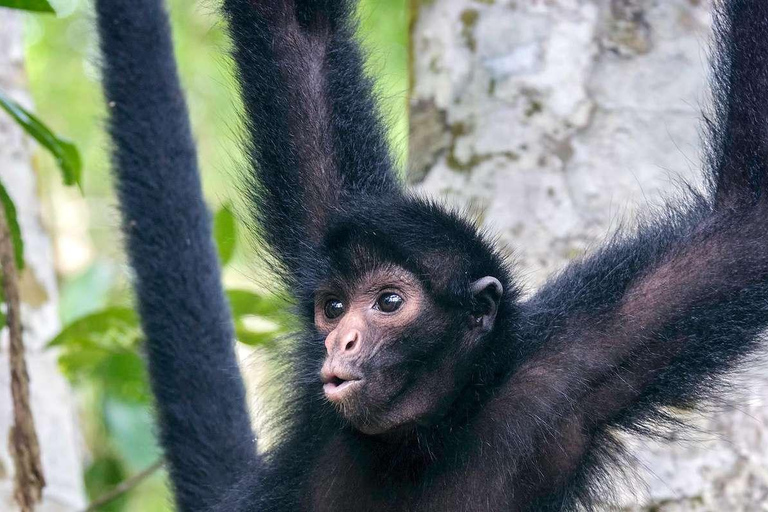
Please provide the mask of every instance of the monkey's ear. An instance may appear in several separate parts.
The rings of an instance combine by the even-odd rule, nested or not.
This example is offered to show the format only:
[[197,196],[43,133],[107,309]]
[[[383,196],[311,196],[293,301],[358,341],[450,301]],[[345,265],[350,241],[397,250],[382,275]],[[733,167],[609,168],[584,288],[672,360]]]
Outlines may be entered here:
[[478,305],[477,309],[473,313],[473,318],[477,327],[485,332],[490,331],[493,327],[501,298],[503,293],[503,288],[499,280],[491,276],[486,276],[476,281],[471,284],[471,291]]

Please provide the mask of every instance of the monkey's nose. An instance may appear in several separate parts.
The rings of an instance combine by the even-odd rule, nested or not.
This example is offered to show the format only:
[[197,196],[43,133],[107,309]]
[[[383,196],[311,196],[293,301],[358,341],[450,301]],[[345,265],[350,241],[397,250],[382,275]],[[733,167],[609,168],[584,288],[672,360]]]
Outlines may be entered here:
[[362,333],[356,329],[349,329],[340,334],[335,331],[328,335],[325,341],[325,345],[329,356],[335,352],[339,355],[348,357],[358,353],[362,344]]
[[359,351],[361,343],[361,334],[357,329],[351,329],[341,336],[338,344],[343,355],[353,355]]

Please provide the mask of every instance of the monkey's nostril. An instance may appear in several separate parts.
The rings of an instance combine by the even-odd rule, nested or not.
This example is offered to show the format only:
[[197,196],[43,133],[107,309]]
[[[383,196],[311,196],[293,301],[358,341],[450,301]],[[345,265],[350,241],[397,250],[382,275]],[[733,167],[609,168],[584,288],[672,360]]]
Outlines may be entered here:
[[355,337],[354,339],[348,340],[344,346],[344,351],[352,351],[355,347],[357,343],[357,338]]

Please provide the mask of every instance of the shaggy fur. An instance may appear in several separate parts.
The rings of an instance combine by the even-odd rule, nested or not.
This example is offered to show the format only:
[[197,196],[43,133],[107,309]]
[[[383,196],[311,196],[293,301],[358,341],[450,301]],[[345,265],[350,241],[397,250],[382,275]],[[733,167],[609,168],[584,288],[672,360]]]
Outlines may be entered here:
[[[245,143],[252,163],[248,187],[258,232],[296,304],[299,332],[277,354],[284,389],[275,408],[268,451],[257,455],[233,353],[231,324],[222,293],[183,100],[178,84],[162,0],[97,0],[117,183],[144,330],[161,434],[179,509],[242,511],[558,511],[591,506],[621,448],[615,430],[653,435],[668,418],[665,407],[691,407],[721,389],[722,378],[755,352],[768,319],[768,125],[768,4],[758,0],[728,0],[717,11],[712,80],[716,107],[708,124],[707,192],[689,192],[641,221],[635,230],[616,234],[602,249],[569,266],[528,300],[521,301],[512,270],[478,229],[458,215],[401,190],[359,48],[355,42],[354,3],[344,0],[223,0],[222,10],[230,29],[249,136]],[[482,349],[464,353],[450,335],[409,339],[404,375],[449,371],[456,374],[456,388],[435,420],[393,435],[366,436],[344,423],[321,395],[318,372],[326,353],[313,323],[313,293],[328,279],[355,280],[371,269],[394,264],[409,270],[454,321],[448,332],[461,330],[461,319],[477,308],[469,284],[484,275],[499,278],[505,290],[495,324]],[[446,353],[454,366],[440,367]]]
[[113,144],[113,166],[129,257],[135,271],[136,298],[144,329],[152,388],[156,396],[160,444],[176,448],[166,451],[167,466],[174,482],[179,510],[201,510],[214,503],[223,490],[233,485],[253,456],[255,444],[245,403],[245,393],[234,352],[231,315],[221,287],[218,261],[211,235],[210,217],[204,203],[186,108],[178,80],[167,18],[161,2],[153,0],[112,0],[96,3],[103,58],[104,89],[109,112],[109,129]]

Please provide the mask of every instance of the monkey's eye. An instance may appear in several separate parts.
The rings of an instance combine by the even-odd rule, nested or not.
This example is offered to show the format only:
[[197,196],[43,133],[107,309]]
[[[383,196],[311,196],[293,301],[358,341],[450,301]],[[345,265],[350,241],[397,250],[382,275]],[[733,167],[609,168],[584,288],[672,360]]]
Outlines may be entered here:
[[394,293],[389,292],[383,294],[378,298],[374,307],[379,310],[386,313],[391,313],[398,310],[402,305],[404,303],[404,299],[400,296]]
[[334,319],[340,317],[344,312],[344,304],[340,300],[336,299],[330,299],[325,303],[324,308],[324,313],[327,319]]

